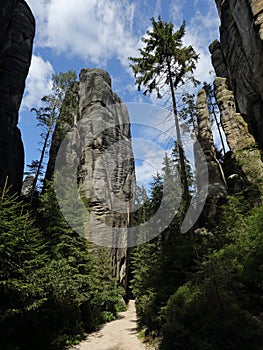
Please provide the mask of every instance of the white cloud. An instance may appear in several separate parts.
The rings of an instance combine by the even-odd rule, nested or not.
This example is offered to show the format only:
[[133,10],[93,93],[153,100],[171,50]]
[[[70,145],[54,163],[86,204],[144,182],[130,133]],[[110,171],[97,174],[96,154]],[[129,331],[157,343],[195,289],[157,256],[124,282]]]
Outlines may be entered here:
[[200,56],[195,73],[196,78],[202,81],[211,81],[212,79],[211,74],[209,74],[213,69],[211,61],[211,56],[208,49],[209,44],[218,37],[219,20],[214,2],[211,0],[209,0],[207,6],[205,14],[198,9],[195,16],[191,18],[190,23],[186,27],[186,34],[184,39],[184,43],[188,45],[192,45],[197,53],[199,53]]
[[135,54],[138,41],[132,34],[135,5],[126,0],[91,0],[87,1],[79,0],[70,1],[66,0],[58,0],[40,1],[39,5],[37,0],[28,0],[29,4],[31,5],[36,17],[39,28],[36,42],[37,46],[53,48],[58,53],[65,53],[71,56],[77,56],[80,58],[88,60],[95,64],[105,65],[108,59],[113,57],[118,58],[123,66],[128,66],[128,61],[127,57]]
[[173,2],[170,7],[170,11],[172,19],[172,20],[180,25],[182,23],[183,19],[183,14],[182,10],[184,5],[185,5],[186,0],[183,0],[179,2]]
[[37,107],[41,105],[41,98],[51,92],[52,84],[52,74],[54,73],[54,69],[49,61],[45,61],[42,57],[33,55],[28,77],[27,76],[25,94],[22,103],[22,109],[30,109],[33,107]]

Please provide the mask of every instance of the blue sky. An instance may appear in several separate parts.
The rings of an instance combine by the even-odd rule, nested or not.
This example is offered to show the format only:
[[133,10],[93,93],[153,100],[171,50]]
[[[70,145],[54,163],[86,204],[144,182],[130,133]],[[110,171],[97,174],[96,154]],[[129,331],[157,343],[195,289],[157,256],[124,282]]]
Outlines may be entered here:
[[[20,121],[19,126],[21,130],[26,153],[26,164],[39,157],[38,148],[39,135],[40,131],[36,126],[34,114],[30,112],[31,107],[40,107],[41,97],[49,93],[52,73],[64,72],[70,69],[75,70],[78,74],[83,67],[99,67],[108,71],[112,78],[113,90],[129,105],[131,122],[136,122],[137,117],[132,103],[138,103],[157,104],[156,98],[144,98],[134,84],[134,80],[128,61],[129,56],[138,56],[138,49],[140,45],[140,38],[150,27],[151,23],[150,18],[160,16],[166,21],[173,22],[177,29],[185,18],[186,22],[186,34],[184,40],[185,44],[194,46],[195,50],[201,55],[196,72],[197,78],[202,81],[211,81],[212,77],[210,73],[212,69],[208,47],[211,42],[218,37],[219,21],[214,0],[134,0],[27,0],[36,19],[37,28],[32,60],[23,101],[20,111]],[[146,139],[152,133],[154,147],[150,146],[143,151],[139,148],[135,156],[146,160],[138,161],[137,173],[141,176],[156,172],[157,162],[153,161],[154,155],[159,158],[160,166],[161,156],[167,147],[162,147],[164,141],[156,141],[155,127],[166,133],[171,127],[171,121],[164,118],[162,113],[158,113],[155,121],[148,130],[136,126],[133,130],[137,139]],[[155,146],[161,148],[160,154],[152,151]],[[164,101],[159,101],[159,106],[163,107]]]

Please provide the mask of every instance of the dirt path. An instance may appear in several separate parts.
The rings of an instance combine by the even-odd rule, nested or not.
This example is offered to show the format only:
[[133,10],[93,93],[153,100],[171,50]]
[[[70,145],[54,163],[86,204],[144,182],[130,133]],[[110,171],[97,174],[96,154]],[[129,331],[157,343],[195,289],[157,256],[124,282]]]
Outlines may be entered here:
[[90,334],[87,339],[76,346],[72,350],[143,350],[150,349],[140,342],[141,341],[137,338],[136,323],[136,319],[135,304],[133,300],[129,304],[128,310],[124,312],[119,313],[119,319],[109,323],[105,324],[102,329],[97,332]]

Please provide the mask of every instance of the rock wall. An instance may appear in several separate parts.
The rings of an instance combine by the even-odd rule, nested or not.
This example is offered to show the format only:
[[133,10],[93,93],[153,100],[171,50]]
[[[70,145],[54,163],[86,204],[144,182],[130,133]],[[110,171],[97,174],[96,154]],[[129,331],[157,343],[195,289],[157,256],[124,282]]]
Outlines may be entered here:
[[214,82],[215,95],[220,111],[221,122],[226,136],[226,139],[233,157],[235,161],[242,171],[247,181],[253,186],[249,189],[255,191],[253,197],[258,199],[259,203],[261,203],[263,198],[263,164],[261,159],[260,152],[256,147],[256,143],[254,137],[249,132],[247,124],[239,113],[237,113],[233,91],[229,90],[226,78],[216,78]]
[[[78,101],[78,113],[65,109],[61,114],[62,120],[68,113],[72,122],[64,123],[64,127],[68,132],[65,140],[60,148],[56,163],[61,162],[62,176],[73,175],[72,182],[77,181],[76,185],[82,201],[86,209],[80,208],[74,211],[84,218],[83,233],[89,242],[93,242],[94,252],[96,254],[96,245],[110,247],[112,254],[112,265],[114,269],[114,273],[121,284],[125,287],[127,282],[128,252],[127,246],[128,240],[129,213],[135,187],[134,163],[131,145],[130,124],[127,108],[112,90],[111,85],[111,79],[108,73],[100,69],[83,69],[80,74],[80,81],[75,87],[78,91],[78,96],[74,94],[74,101]],[[58,128],[54,134],[52,143],[49,168],[51,173],[62,139]],[[60,185],[63,192],[65,185],[64,180]],[[70,203],[64,206],[69,207]],[[63,165],[68,164],[68,168]]]
[[31,61],[33,40],[35,33],[35,22],[31,11],[25,1],[21,0],[1,0],[0,19],[0,120],[0,187],[2,187],[8,176],[8,184],[12,186],[11,192],[20,192],[22,184],[24,161],[24,151],[20,131],[17,126],[18,120],[18,112],[21,102],[25,86],[25,82]]
[[[98,242],[102,245],[113,246],[113,264],[116,275],[120,282],[125,285],[127,262],[127,249],[125,248],[128,238],[126,229],[129,224],[129,206],[133,193],[135,182],[133,156],[131,147],[130,124],[127,109],[118,96],[112,92],[110,76],[104,71],[97,69],[83,69],[80,75],[80,116],[84,130],[85,139],[82,150],[79,171],[79,187],[83,197],[89,199],[90,216],[88,234],[93,242]],[[119,232],[120,227],[125,229]]]
[[[216,217],[218,204],[219,201],[226,196],[227,192],[223,171],[219,162],[217,159],[210,119],[209,114],[205,90],[203,89],[199,91],[197,98],[197,138],[205,157],[206,164],[207,164],[209,180],[207,197],[203,212],[199,219],[199,225],[205,225],[213,223]],[[201,167],[203,163],[196,154],[196,165],[197,185],[198,193],[202,193],[202,188],[203,186],[202,181],[204,177],[202,173],[202,169]]]
[[228,79],[230,89],[234,92],[236,102],[237,110],[242,116],[248,124],[249,129],[263,150],[263,45],[263,5],[262,0],[215,0],[220,18],[221,22],[220,31],[220,41],[213,42],[210,46],[210,51],[212,55],[212,62],[218,77],[222,77]]

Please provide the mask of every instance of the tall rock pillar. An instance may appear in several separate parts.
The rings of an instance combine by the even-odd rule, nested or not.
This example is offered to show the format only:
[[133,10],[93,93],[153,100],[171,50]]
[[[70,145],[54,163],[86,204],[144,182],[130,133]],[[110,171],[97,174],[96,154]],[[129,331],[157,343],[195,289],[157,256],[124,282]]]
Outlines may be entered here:
[[237,110],[247,122],[249,129],[262,150],[263,148],[263,50],[263,5],[262,0],[215,0],[220,18],[221,22],[220,31],[220,42],[217,40],[210,45],[210,51],[212,55],[212,61],[217,77],[228,78],[229,88],[233,91],[236,103]]
[[[133,153],[131,145],[130,124],[127,108],[112,90],[110,76],[106,71],[99,69],[82,69],[79,83],[75,84],[72,96],[73,100],[71,105],[78,105],[78,114],[70,108],[62,108],[60,124],[62,123],[62,129],[67,131],[65,141],[61,144],[64,135],[58,126],[53,135],[48,173],[50,179],[55,166],[54,162],[61,164],[61,175],[72,182],[76,181],[77,202],[83,203],[84,207],[80,204],[81,209],[72,215],[69,211],[74,226],[74,220],[81,228],[81,232],[92,244],[93,253],[96,254],[96,246],[108,247],[111,253],[113,270],[120,284],[125,287],[127,282],[128,252],[129,239],[128,232],[131,206],[135,189],[135,179]],[[58,183],[63,193],[65,185],[63,180]],[[66,213],[72,203],[68,202],[65,206]],[[69,164],[68,171],[63,168],[64,164]],[[70,201],[73,202],[71,194],[69,195]],[[79,214],[80,221],[75,220]]]
[[20,192],[22,184],[24,161],[24,151],[20,131],[17,126],[18,120],[18,112],[21,102],[25,86],[25,82],[31,61],[33,40],[35,33],[35,21],[31,11],[25,1],[21,0],[1,0],[0,19],[0,24],[1,28],[0,33],[0,126],[0,189],[8,177],[8,184],[12,185],[11,192]]
[[130,123],[127,109],[120,99],[111,89],[111,79],[107,72],[99,69],[83,69],[80,74],[79,93],[79,112],[81,123],[83,127],[82,135],[85,135],[79,169],[79,188],[83,197],[89,200],[89,220],[87,234],[93,242],[112,247],[112,261],[116,276],[121,284],[125,285],[125,280],[127,276],[127,251],[129,216],[129,204],[133,194],[135,182],[133,155],[131,146]]
[[252,188],[255,192],[253,196],[254,198],[258,198],[259,203],[261,203],[263,198],[263,164],[261,158],[260,152],[256,147],[256,143],[254,137],[249,133],[248,126],[240,114],[236,110],[234,95],[232,91],[228,87],[226,78],[216,78],[214,82],[215,95],[220,111],[221,122],[225,133],[227,142],[237,165],[241,168],[246,179],[252,186]]
[[[206,93],[203,89],[199,91],[197,98],[197,121],[198,125],[197,130],[197,139],[201,146],[202,151],[205,157],[206,164],[208,171],[208,190],[207,197],[203,211],[199,221],[200,225],[204,225],[213,223],[217,213],[218,202],[227,195],[223,171],[220,164],[216,157],[216,153],[215,149],[213,136],[206,98]],[[203,179],[204,175],[202,169],[205,165],[199,159],[198,154],[196,154],[196,169],[198,193],[202,193]]]

